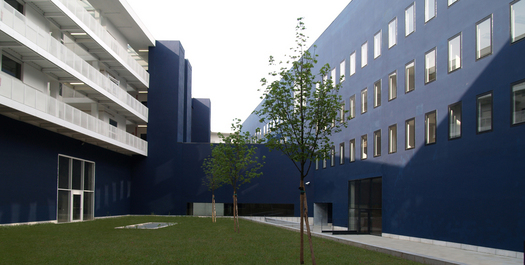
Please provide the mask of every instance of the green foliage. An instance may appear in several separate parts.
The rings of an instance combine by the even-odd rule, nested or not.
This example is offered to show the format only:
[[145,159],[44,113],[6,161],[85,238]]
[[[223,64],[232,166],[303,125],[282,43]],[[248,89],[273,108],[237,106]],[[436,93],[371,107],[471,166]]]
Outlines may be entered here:
[[261,157],[262,164],[256,155],[258,149],[252,145],[248,146],[249,140],[249,133],[242,133],[241,119],[235,119],[232,125],[232,133],[226,137],[219,132],[219,137],[224,143],[212,145],[212,152],[210,157],[205,160],[203,167],[208,176],[213,175],[215,180],[206,182],[211,189],[210,183],[218,187],[224,184],[228,184],[232,186],[235,193],[242,184],[248,183],[254,178],[261,176],[263,173],[258,171],[263,167],[265,156]]
[[330,64],[324,64],[316,75],[314,72],[317,62],[314,45],[313,52],[306,47],[307,38],[304,34],[305,27],[301,17],[296,27],[296,47],[292,48],[292,54],[288,56],[289,61],[276,63],[273,57],[270,57],[270,65],[279,67],[279,71],[269,72],[269,76],[280,78],[270,83],[264,77],[261,81],[264,88],[262,107],[253,113],[259,116],[261,123],[269,124],[267,133],[262,140],[271,150],[276,149],[281,151],[291,159],[301,173],[301,180],[308,174],[313,160],[327,157],[333,144],[330,140],[330,136],[341,131],[347,124],[344,113],[341,107],[342,98],[338,93],[342,82],[335,82],[335,76],[327,78],[330,74]]

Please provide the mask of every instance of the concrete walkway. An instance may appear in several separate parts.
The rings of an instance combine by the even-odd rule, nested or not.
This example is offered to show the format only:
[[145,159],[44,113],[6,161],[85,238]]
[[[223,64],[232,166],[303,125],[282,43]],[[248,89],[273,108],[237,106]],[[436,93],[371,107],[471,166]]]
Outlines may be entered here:
[[[333,235],[330,233],[321,233],[320,228],[312,227],[312,235],[367,249],[384,253],[425,264],[447,265],[451,264],[486,265],[525,265],[523,257],[517,258],[507,257],[471,251],[449,247],[389,238],[370,235]],[[287,221],[278,221],[267,218],[256,218],[245,217],[246,219],[281,227],[291,230],[298,231],[300,227],[298,223]]]

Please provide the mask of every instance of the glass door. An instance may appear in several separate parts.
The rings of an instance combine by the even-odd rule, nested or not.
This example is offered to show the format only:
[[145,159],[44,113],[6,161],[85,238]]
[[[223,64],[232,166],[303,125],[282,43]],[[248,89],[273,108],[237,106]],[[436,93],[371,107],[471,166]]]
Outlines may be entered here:
[[353,233],[366,234],[381,235],[382,231],[382,180],[381,176],[376,178],[365,179],[349,181],[349,203],[348,230]]
[[71,220],[69,221],[83,221],[82,214],[83,196],[83,192],[78,190],[72,190],[71,193],[71,214]]

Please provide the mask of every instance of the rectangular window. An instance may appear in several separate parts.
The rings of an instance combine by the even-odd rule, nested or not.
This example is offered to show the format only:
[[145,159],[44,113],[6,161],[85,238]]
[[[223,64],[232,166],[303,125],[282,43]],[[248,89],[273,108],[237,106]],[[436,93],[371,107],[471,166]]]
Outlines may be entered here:
[[388,95],[389,101],[395,99],[397,96],[397,74],[396,72],[389,74],[389,86]]
[[356,54],[354,51],[350,56],[350,76],[354,75],[356,70]]
[[344,164],[345,157],[344,156],[344,143],[341,143],[340,146],[340,163],[341,165]]
[[355,139],[353,139],[349,141],[349,162],[354,162],[355,160]]
[[389,48],[390,48],[397,44],[397,18],[395,18],[389,23],[388,28],[388,42]]
[[425,23],[436,16],[436,0],[425,0]]
[[341,102],[340,115],[340,121],[343,122],[345,121],[345,102],[343,102],[345,101]]
[[367,64],[367,57],[368,49],[367,42],[365,42],[361,47],[361,66],[362,68],[366,66]]
[[340,64],[340,82],[344,82],[345,80],[346,70],[345,68],[346,62],[344,59]]
[[374,35],[374,59],[379,57],[381,54],[381,45],[382,39],[381,34],[382,36],[382,31],[380,30],[379,32]]
[[388,150],[389,154],[398,152],[397,151],[397,124],[395,124],[388,127]]
[[436,110],[431,112],[425,114],[425,144],[431,144],[436,143],[437,123],[437,114]]
[[361,159],[363,160],[367,159],[367,135],[363,135],[362,137],[361,135]]
[[379,107],[381,104],[381,80],[379,80],[374,83],[374,108],[377,107]]
[[406,142],[405,148],[408,149],[406,150],[415,148],[415,118],[414,118],[407,120],[405,123],[405,132],[406,136],[405,140]]
[[511,42],[515,42],[525,37],[525,1],[521,0],[517,1],[516,1],[510,6],[511,12]]
[[462,117],[461,102],[459,102],[449,106],[449,139],[453,139],[461,137],[461,125]]
[[459,0],[448,0],[448,6],[452,5],[453,4]]
[[351,119],[355,118],[355,95],[352,95],[349,100],[349,119]]
[[334,167],[335,165],[335,146],[332,146],[331,148],[330,155],[330,159],[331,167]]
[[461,34],[459,34],[454,37],[448,40],[448,54],[449,52],[448,61],[448,72],[451,72],[461,68]]
[[2,55],[2,63],[1,70],[5,73],[18,79],[21,80],[22,69],[21,64],[15,61],[9,57]]
[[324,170],[327,166],[327,162],[326,153],[323,158],[323,166],[322,164],[323,168]]
[[405,11],[405,36],[407,36],[414,32],[415,30],[415,3],[412,3]]
[[367,88],[366,88],[361,91],[361,112],[362,114],[367,112]]
[[512,125],[517,124],[524,123],[525,121],[525,82],[512,86]]
[[331,74],[330,78],[332,81],[332,83],[335,87],[335,83],[336,84],[338,83],[336,77],[336,68],[334,68],[331,70]]
[[478,133],[490,131],[492,130],[492,92],[491,92],[483,94],[477,97],[477,131]]
[[24,5],[20,3],[16,0],[5,0],[5,2],[11,6],[20,13],[23,14]]
[[382,156],[381,155],[381,130],[378,130],[374,132],[374,140],[373,138],[374,144],[374,157]]
[[425,83],[428,83],[436,80],[436,48],[435,48],[425,54]]
[[315,160],[315,170],[318,170],[319,168],[319,160],[318,156]]
[[476,59],[479,59],[491,54],[492,52],[492,18],[491,16],[476,24]]
[[415,63],[414,61],[406,65],[405,70],[405,93],[407,93],[414,90],[415,88]]

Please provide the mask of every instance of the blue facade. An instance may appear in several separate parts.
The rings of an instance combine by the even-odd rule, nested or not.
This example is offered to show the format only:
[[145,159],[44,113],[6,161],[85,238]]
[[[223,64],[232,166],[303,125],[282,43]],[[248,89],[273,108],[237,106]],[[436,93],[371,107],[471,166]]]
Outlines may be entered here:
[[[320,66],[328,62],[337,72],[336,78],[346,75],[340,92],[348,111],[351,97],[355,96],[355,117],[348,122],[348,127],[332,137],[336,152],[335,166],[315,171],[312,177],[313,203],[333,203],[333,220],[336,225],[349,226],[349,181],[382,176],[382,233],[430,239],[516,251],[521,251],[525,232],[525,213],[521,210],[525,202],[525,182],[523,178],[525,149],[525,125],[512,123],[512,86],[525,80],[525,40],[511,43],[510,6],[517,1],[474,1],[460,0],[449,6],[446,1],[437,1],[437,15],[425,22],[425,1],[399,0],[386,2],[377,0],[353,0],[315,43]],[[476,59],[476,25],[487,18],[492,18],[492,54]],[[477,96],[492,92],[492,130],[477,133]],[[461,136],[449,140],[449,105],[461,102]],[[448,72],[449,40],[461,35],[461,68]],[[437,115],[436,143],[426,144],[425,139],[425,115],[434,111]],[[434,81],[425,82],[425,54],[434,50],[436,54],[436,76]],[[415,4],[415,31],[405,37],[405,11]],[[415,63],[415,89],[405,93],[405,68],[411,63]],[[406,149],[406,120],[415,120],[415,148]],[[397,125],[397,151],[389,154],[389,129],[390,125]],[[389,48],[389,23],[397,18],[397,43]],[[397,74],[397,96],[389,100],[389,76],[392,72]],[[243,125],[250,133],[263,126],[253,114]],[[381,106],[375,106],[374,84],[379,81],[382,85]],[[380,56],[374,58],[374,36],[379,33],[382,38]],[[380,156],[375,156],[374,132],[379,131],[382,140]],[[361,91],[367,87],[368,111],[361,113]],[[368,43],[367,66],[361,67],[361,45]],[[361,157],[361,138],[367,136],[368,151],[366,160]],[[349,162],[349,142],[355,140],[355,162]],[[350,55],[356,53],[356,70],[354,76],[350,74]],[[344,164],[340,164],[339,144],[344,144]],[[344,60],[345,72],[341,73],[340,63]]]

